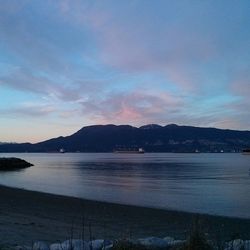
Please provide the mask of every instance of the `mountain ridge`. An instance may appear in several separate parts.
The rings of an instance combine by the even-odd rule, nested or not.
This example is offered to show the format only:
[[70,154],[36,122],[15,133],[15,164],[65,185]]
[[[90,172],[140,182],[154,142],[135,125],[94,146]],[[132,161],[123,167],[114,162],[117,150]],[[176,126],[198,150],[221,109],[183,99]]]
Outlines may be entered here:
[[9,144],[0,144],[0,152],[58,152],[62,148],[69,152],[111,152],[118,148],[144,148],[146,152],[223,152],[238,152],[245,148],[250,147],[250,131],[247,130],[243,131],[239,130],[223,129],[207,127],[200,127],[171,124],[163,126],[156,124],[148,124],[140,127],[136,127],[129,125],[120,125],[108,124],[106,125],[92,125],[83,127],[74,133],[68,136],[61,136],[33,144],[29,143]]

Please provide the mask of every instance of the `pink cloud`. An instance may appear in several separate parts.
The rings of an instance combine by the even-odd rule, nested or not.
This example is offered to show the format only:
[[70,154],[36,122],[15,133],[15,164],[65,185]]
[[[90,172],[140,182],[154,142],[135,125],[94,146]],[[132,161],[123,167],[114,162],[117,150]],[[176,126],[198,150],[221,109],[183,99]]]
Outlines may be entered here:
[[151,93],[144,91],[137,91],[139,90],[129,93],[114,93],[101,100],[94,97],[87,101],[81,103],[83,108],[83,113],[92,121],[99,124],[110,123],[110,122],[119,124],[124,123],[137,124],[141,124],[153,122],[162,122],[162,117],[168,115],[174,114],[174,112],[180,108],[181,104],[180,99],[170,95],[169,93]]

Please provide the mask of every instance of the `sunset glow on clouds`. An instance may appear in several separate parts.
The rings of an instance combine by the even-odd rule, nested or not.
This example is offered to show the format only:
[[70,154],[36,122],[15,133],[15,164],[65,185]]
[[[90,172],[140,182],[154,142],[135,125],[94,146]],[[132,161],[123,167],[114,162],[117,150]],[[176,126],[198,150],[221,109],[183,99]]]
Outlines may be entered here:
[[239,129],[250,129],[250,23],[250,1],[206,1],[130,0],[126,1],[118,0],[93,1],[67,0],[56,1],[46,0],[0,0],[0,141],[38,141],[52,137],[71,134],[83,126],[94,124],[129,124],[138,126],[150,123],[158,123],[162,125],[172,123],[199,126]]

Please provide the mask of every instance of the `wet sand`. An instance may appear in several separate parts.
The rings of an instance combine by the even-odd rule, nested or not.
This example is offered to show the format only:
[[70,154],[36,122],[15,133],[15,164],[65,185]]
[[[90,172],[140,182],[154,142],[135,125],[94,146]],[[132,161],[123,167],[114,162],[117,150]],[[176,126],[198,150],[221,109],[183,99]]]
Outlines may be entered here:
[[33,241],[41,240],[50,242],[62,241],[71,237],[76,238],[83,238],[87,240],[90,238],[105,238],[109,239],[120,238],[135,238],[151,236],[160,236],[158,237],[172,236],[178,239],[185,239],[190,232],[193,221],[198,217],[204,231],[209,238],[228,239],[239,237],[243,239],[250,239],[250,219],[243,219],[204,215],[199,215],[190,213],[123,205],[101,202],[87,200],[18,189],[0,186],[0,194],[1,200],[0,205],[0,244],[17,245],[31,245]]

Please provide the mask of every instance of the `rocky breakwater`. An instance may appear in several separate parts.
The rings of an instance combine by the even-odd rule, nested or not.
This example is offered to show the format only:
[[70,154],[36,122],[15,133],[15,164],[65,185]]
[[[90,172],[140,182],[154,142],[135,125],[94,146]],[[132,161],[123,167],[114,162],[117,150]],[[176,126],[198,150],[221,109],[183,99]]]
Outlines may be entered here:
[[9,171],[22,169],[27,168],[32,166],[34,165],[24,160],[19,158],[12,157],[10,158],[0,158],[0,171]]
[[79,239],[70,239],[60,243],[54,243],[50,245],[42,241],[38,241],[34,243],[32,247],[28,246],[18,246],[13,249],[16,250],[191,250],[243,250],[250,250],[250,240],[244,240],[238,239],[227,242],[225,242],[220,246],[211,241],[207,241],[208,244],[205,244],[200,241],[194,242],[194,239],[182,240],[177,240],[171,237],[160,238],[156,237],[148,237],[135,240],[130,239],[122,240],[106,240],[102,239],[86,241]]

